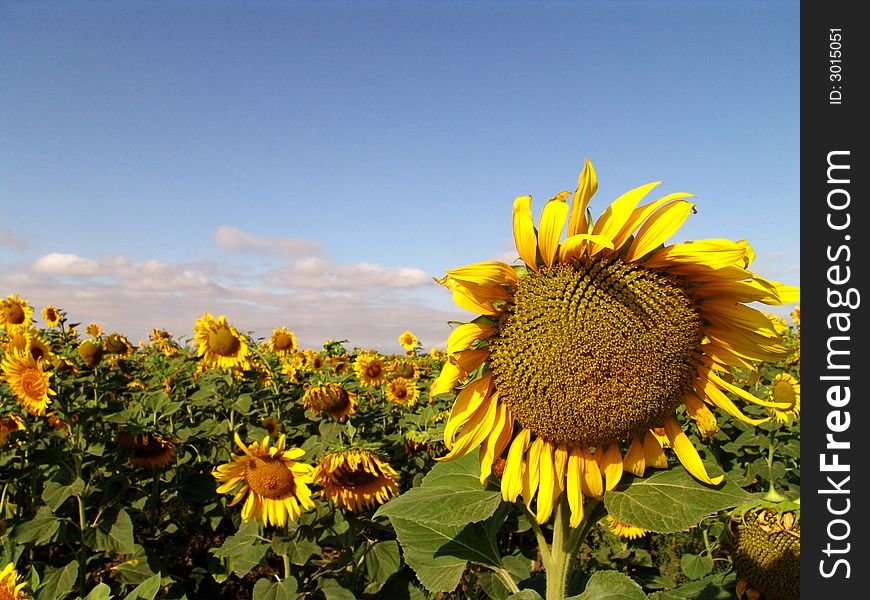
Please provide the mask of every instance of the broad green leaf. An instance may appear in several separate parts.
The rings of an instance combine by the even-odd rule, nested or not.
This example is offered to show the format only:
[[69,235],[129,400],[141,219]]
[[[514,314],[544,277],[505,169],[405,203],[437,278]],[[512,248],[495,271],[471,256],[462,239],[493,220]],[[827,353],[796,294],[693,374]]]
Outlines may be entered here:
[[110,600],[111,596],[111,588],[106,584],[101,581],[98,585],[93,588],[83,600]]
[[485,488],[480,483],[480,467],[477,453],[471,453],[459,459],[436,464],[423,479],[422,486],[445,486],[457,489],[481,490]]
[[617,571],[599,571],[592,574],[583,593],[569,598],[566,600],[646,600],[646,595],[641,587],[628,576]]
[[133,535],[133,527],[131,519],[124,509],[107,511],[94,529],[93,549],[114,552],[120,554],[128,554],[134,552],[135,546]]
[[753,499],[751,495],[727,480],[715,487],[700,483],[681,467],[657,473],[647,478],[628,478],[613,491],[605,494],[605,505],[608,511],[615,519],[658,533],[673,533],[689,529],[697,525],[705,517]]
[[675,600],[679,599],[694,600],[733,600],[736,581],[736,575],[732,572],[727,574],[714,574],[697,581],[693,581],[682,585],[674,589],[662,592],[663,596],[655,598],[658,600]]
[[78,560],[73,559],[63,567],[59,568],[46,567],[46,571],[41,585],[36,595],[37,600],[56,600],[65,598],[73,588],[77,581],[79,570]]
[[151,567],[149,558],[144,548],[140,545],[136,544],[132,552],[125,556],[125,560],[117,565],[116,570],[120,575],[123,582],[127,584],[138,584],[148,579],[154,575],[154,571]]
[[530,589],[524,589],[520,591],[507,597],[507,600],[543,600],[542,596],[534,590]]
[[[487,569],[481,569],[478,578],[481,587],[487,595],[495,600],[505,600],[513,594],[499,576],[492,571]],[[511,577],[516,584],[529,578],[531,571],[532,561],[521,555],[510,555],[501,558],[503,567]]]
[[324,594],[327,600],[357,600],[353,592],[344,587],[337,581],[331,578],[322,578],[319,582],[318,587]]
[[211,548],[210,552],[218,556],[224,557],[228,557],[241,550],[249,546],[259,539],[259,524],[254,520],[241,523],[236,533],[226,538],[221,546],[216,548]]
[[319,556],[322,552],[321,548],[314,542],[308,539],[301,537],[292,538],[280,536],[273,539],[271,545],[275,553],[282,555],[287,554],[291,563],[297,565],[305,565],[312,556]]
[[699,556],[691,554],[684,554],[681,558],[680,562],[683,573],[691,580],[697,580],[702,578],[711,573],[713,568],[713,561],[707,556]]
[[159,573],[150,577],[141,583],[128,594],[124,598],[124,600],[154,600],[159,592],[161,587],[161,576]]
[[86,488],[83,479],[77,478],[70,483],[66,484],[55,481],[48,481],[45,485],[42,496],[43,501],[53,512],[58,510],[61,506],[69,497],[79,495]]
[[50,542],[57,531],[59,527],[59,519],[54,515],[49,507],[45,506],[39,508],[34,518],[29,521],[16,525],[11,533],[16,542],[21,543],[33,542],[38,545],[46,544]]
[[382,589],[379,598],[386,600],[427,600],[428,596],[414,583],[402,575],[398,575],[389,579]]
[[264,578],[259,579],[254,586],[253,591],[253,600],[296,600],[302,596],[296,591],[298,586],[296,580],[291,577],[286,578],[279,582],[273,582]]
[[367,578],[371,583],[366,588],[366,593],[375,593],[380,590],[389,577],[398,572],[401,567],[401,558],[398,545],[394,539],[373,543],[365,555],[365,570]]

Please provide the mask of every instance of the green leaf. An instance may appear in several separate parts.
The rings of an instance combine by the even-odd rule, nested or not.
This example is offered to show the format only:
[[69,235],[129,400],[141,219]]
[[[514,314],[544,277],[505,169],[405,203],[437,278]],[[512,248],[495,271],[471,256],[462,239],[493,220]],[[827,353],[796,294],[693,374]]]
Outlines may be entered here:
[[68,484],[61,483],[57,481],[48,481],[45,485],[42,496],[43,501],[53,512],[57,511],[66,500],[71,496],[78,496],[86,488],[83,479],[77,478]]
[[124,600],[154,600],[161,588],[161,576],[159,573],[150,577],[141,583],[128,594],[125,596]]
[[[506,600],[511,594],[511,592],[502,580],[493,571],[486,569],[482,569],[478,576],[481,587],[489,597],[498,600]],[[529,578],[531,573],[532,561],[521,554],[502,556],[501,561],[504,569],[508,572],[515,583],[521,582]]]
[[49,507],[45,506],[39,508],[34,518],[29,521],[16,525],[13,530],[12,535],[16,542],[21,543],[33,542],[38,545],[48,544],[52,539],[59,527],[59,519],[54,515]]
[[259,525],[257,521],[252,520],[241,524],[236,534],[227,538],[219,548],[211,548],[210,552],[220,557],[228,559],[231,568],[239,577],[243,577],[261,561],[270,546],[259,539]]
[[111,596],[111,588],[106,584],[101,581],[98,585],[93,588],[83,600],[110,600]]
[[677,468],[657,473],[647,478],[628,478],[613,491],[605,494],[605,505],[608,511],[615,519],[658,533],[673,533],[689,529],[697,525],[705,517],[755,498],[728,480],[718,486],[709,486],[699,482],[683,469]]
[[281,555],[287,554],[291,563],[297,565],[305,565],[312,556],[319,556],[322,552],[321,548],[314,542],[308,539],[301,537],[292,538],[280,536],[273,539],[271,545],[274,552]]
[[291,577],[278,582],[273,582],[265,578],[258,579],[254,586],[253,591],[253,600],[296,600],[302,596],[297,591],[297,581]]
[[507,597],[507,600],[543,600],[542,596],[534,590],[530,589],[524,589]]
[[107,511],[94,530],[95,538],[93,544],[93,549],[112,552],[120,554],[129,554],[135,552],[135,545],[133,535],[133,527],[131,519],[124,509]]
[[353,592],[342,586],[337,580],[330,578],[324,578],[320,580],[318,587],[324,594],[327,600],[357,600]]
[[565,600],[646,600],[646,595],[640,585],[624,574],[616,571],[597,571],[591,576],[583,593],[579,595],[571,597]]
[[124,561],[117,565],[116,570],[120,575],[123,582],[127,584],[138,584],[146,580],[154,575],[154,571],[151,567],[150,560],[144,548],[141,545],[135,544],[132,552],[127,554]]
[[366,593],[370,594],[378,592],[389,578],[401,569],[401,558],[398,545],[394,539],[373,543],[365,555],[365,570],[367,578],[371,583],[366,588]]
[[423,479],[422,486],[445,486],[457,489],[479,490],[484,488],[480,483],[480,471],[479,460],[475,452],[456,460],[436,464]]
[[46,571],[41,585],[35,597],[39,600],[55,600],[65,598],[71,591],[76,584],[79,571],[78,561],[74,559],[63,567],[59,568],[46,567]]
[[736,575],[732,572],[727,574],[714,574],[697,581],[690,582],[662,594],[671,594],[655,600],[673,600],[677,599],[698,600],[733,600],[734,596],[734,590],[736,583]]
[[688,579],[695,580],[700,579],[711,573],[713,568],[713,561],[707,556],[699,556],[691,554],[684,554],[680,561],[682,570]]

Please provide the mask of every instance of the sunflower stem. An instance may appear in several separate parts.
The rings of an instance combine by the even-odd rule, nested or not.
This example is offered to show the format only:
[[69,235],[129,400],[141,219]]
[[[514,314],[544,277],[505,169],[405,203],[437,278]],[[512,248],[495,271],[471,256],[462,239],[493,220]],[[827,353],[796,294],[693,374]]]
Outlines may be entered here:
[[603,513],[599,511],[600,501],[592,500],[586,504],[583,520],[576,528],[570,528],[570,508],[564,495],[557,506],[553,534],[553,540],[550,550],[550,559],[551,565],[547,568],[546,581],[546,600],[565,600],[567,591],[567,586],[572,567],[580,544],[585,538],[593,524],[599,520]]
[[523,504],[524,510],[524,515],[531,528],[535,534],[545,571],[549,573],[552,567],[552,560],[549,546],[543,533],[535,518],[534,514],[529,511],[527,507]]

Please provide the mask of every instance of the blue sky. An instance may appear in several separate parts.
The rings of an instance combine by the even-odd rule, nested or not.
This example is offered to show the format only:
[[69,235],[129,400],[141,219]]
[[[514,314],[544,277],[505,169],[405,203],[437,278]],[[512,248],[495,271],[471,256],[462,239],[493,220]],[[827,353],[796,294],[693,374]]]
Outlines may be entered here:
[[594,162],[601,186],[591,205],[595,217],[620,193],[650,181],[663,181],[660,195],[683,190],[697,195],[697,210],[673,241],[714,237],[749,240],[757,252],[755,271],[768,278],[799,286],[799,2],[688,2],[7,2],[0,2],[0,295],[19,294],[37,308],[52,302],[81,323],[97,322],[138,342],[155,326],[187,338],[201,313],[225,314],[236,327],[264,338],[280,325],[295,331],[306,347],[318,348],[325,339],[349,339],[349,344],[397,352],[400,332],[412,329],[426,348],[443,343],[450,330],[446,321],[465,317],[431,278],[452,267],[495,258],[512,261],[511,205],[517,195],[532,194],[536,213],[555,192],[573,190],[585,157]]

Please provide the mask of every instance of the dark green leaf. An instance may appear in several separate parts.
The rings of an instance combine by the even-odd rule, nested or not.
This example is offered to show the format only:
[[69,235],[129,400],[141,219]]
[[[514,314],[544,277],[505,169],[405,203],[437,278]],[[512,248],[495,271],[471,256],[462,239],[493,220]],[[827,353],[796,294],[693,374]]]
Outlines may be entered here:
[[319,582],[318,587],[324,594],[327,600],[357,600],[353,592],[344,587],[337,581],[331,578],[322,578]]
[[542,596],[534,590],[530,589],[525,589],[518,592],[507,597],[507,600],[543,600]]
[[70,497],[79,495],[85,488],[85,482],[79,478],[75,478],[71,483],[62,483],[53,480],[46,483],[43,491],[42,498],[46,505],[54,512]]
[[646,595],[641,587],[625,574],[615,571],[599,571],[592,574],[583,593],[569,598],[566,600],[646,600]]
[[94,530],[95,537],[93,545],[93,549],[112,552],[120,554],[128,554],[134,552],[135,548],[133,536],[133,527],[131,519],[124,509],[106,511]]
[[691,580],[697,580],[702,578],[711,573],[713,568],[713,561],[707,556],[699,556],[691,554],[684,554],[681,558],[680,562],[683,573]]
[[78,560],[73,559],[63,567],[59,568],[46,567],[46,571],[41,585],[35,597],[39,600],[56,600],[65,598],[73,588],[77,581],[79,570]]
[[83,600],[110,600],[111,596],[111,588],[106,584],[101,581],[98,585],[93,588]]
[[59,520],[54,515],[49,507],[43,505],[37,512],[33,519],[15,526],[12,532],[12,536],[16,542],[21,543],[33,542],[40,545],[49,543],[59,528]]
[[365,555],[365,568],[367,579],[372,583],[367,588],[367,593],[374,593],[380,590],[389,577],[398,572],[401,567],[401,558],[398,545],[394,539],[373,543]]
[[254,586],[253,591],[253,600],[296,600],[302,596],[296,591],[298,586],[296,580],[292,578],[286,578],[279,582],[273,582],[264,578],[259,579]]
[[125,556],[125,560],[117,565],[116,570],[120,575],[123,582],[129,584],[138,584],[148,579],[153,576],[155,572],[152,568],[149,557],[144,549],[141,545],[135,544],[133,551]]
[[161,576],[159,573],[150,577],[141,583],[128,594],[125,596],[124,600],[154,600],[159,592],[161,587]]

